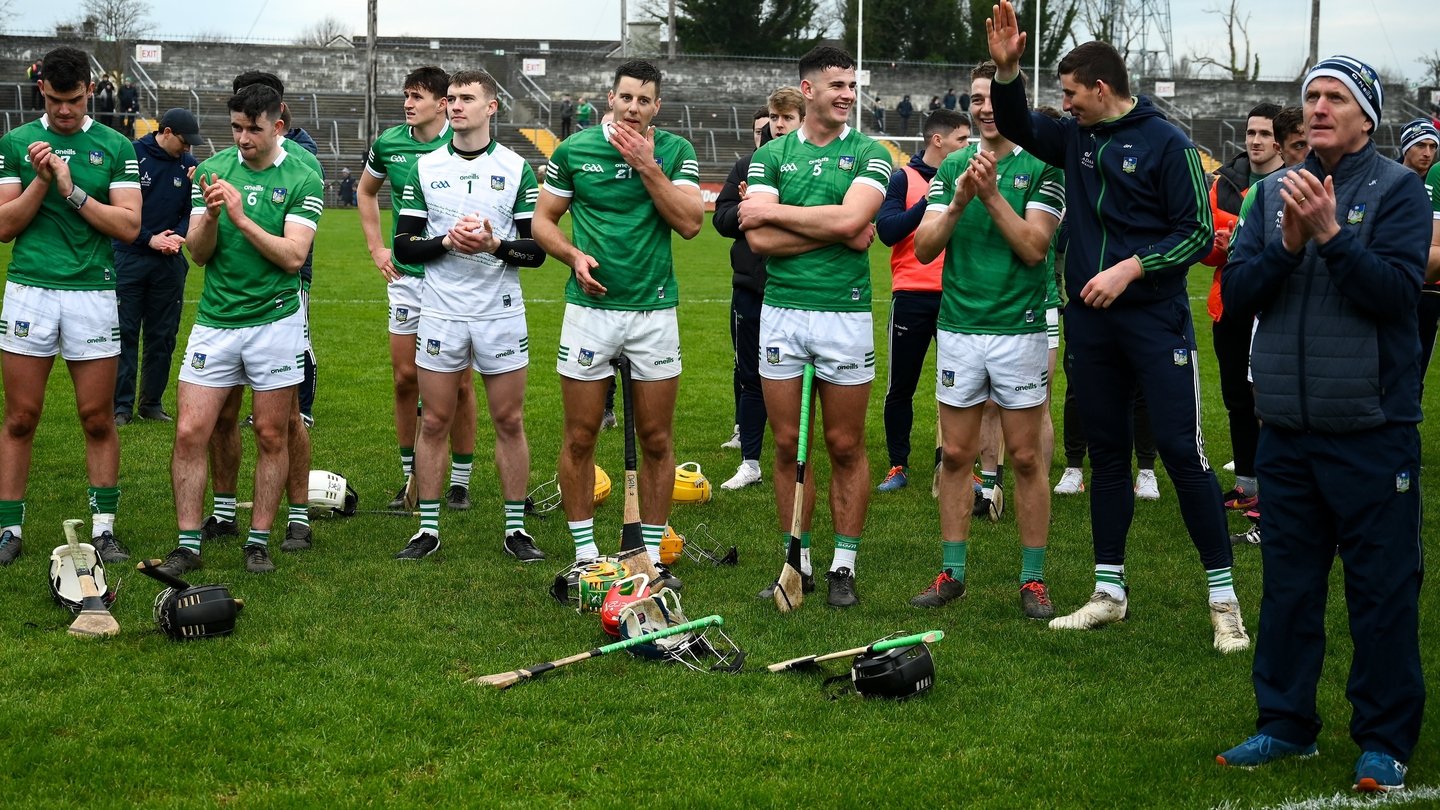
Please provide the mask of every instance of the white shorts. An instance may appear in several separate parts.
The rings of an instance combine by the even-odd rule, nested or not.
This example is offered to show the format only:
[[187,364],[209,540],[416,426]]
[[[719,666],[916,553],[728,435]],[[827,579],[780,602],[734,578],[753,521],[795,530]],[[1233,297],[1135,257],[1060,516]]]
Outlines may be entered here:
[[557,359],[557,372],[567,378],[585,381],[606,379],[614,374],[610,362],[623,354],[630,359],[632,380],[655,381],[670,379],[680,375],[682,368],[676,308],[640,311],[612,310],[566,304]]
[[813,363],[817,378],[836,385],[855,385],[868,383],[874,380],[875,355],[872,316],[870,312],[836,312],[803,310],[762,305],[760,322],[759,373],[765,379],[785,380],[801,377],[806,361]]
[[1060,343],[1060,311],[1057,306],[1046,311],[1047,337],[1048,350],[1058,350]]
[[80,361],[113,357],[120,355],[120,342],[117,299],[114,290],[55,290],[29,286],[7,280],[0,317],[0,350],[28,356],[51,357],[59,355],[66,361]]
[[506,318],[468,321],[457,321],[425,316],[418,319],[415,362],[417,367],[430,371],[445,373],[462,371],[467,365],[483,375],[501,374],[528,366],[528,332],[524,314],[520,313]]
[[421,293],[424,277],[402,275],[402,277],[388,284],[387,291],[389,308],[388,329],[391,334],[404,335],[413,335],[417,333],[419,316],[421,312]]
[[940,403],[959,408],[973,407],[993,398],[1002,409],[1022,409],[1044,405],[1047,397],[1049,352],[1045,333],[1014,335],[985,335],[963,334],[939,330],[937,338],[938,348],[936,398]]
[[226,388],[245,385],[256,391],[270,391],[300,384],[304,377],[305,328],[303,309],[275,322],[258,326],[235,328],[217,328],[195,324],[189,337],[179,376],[180,381],[213,388]]

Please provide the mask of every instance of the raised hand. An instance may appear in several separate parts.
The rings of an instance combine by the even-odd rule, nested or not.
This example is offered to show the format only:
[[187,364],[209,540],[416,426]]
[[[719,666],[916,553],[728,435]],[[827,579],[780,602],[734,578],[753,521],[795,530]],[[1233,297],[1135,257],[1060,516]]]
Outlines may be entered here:
[[990,53],[998,68],[998,77],[1004,79],[1012,78],[1018,72],[1020,60],[1024,53],[1028,35],[1020,29],[1014,6],[1009,0],[1000,0],[1000,3],[992,8],[992,16],[986,20],[987,41]]

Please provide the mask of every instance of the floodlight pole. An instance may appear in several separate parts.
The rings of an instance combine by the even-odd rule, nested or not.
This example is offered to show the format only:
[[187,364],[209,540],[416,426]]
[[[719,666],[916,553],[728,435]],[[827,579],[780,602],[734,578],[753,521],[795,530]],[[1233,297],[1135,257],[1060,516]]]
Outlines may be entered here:
[[[857,75],[862,75],[863,65],[863,22],[864,0],[858,0],[856,68]],[[863,97],[864,85],[857,82],[857,103],[855,107],[856,118],[855,128],[858,132],[862,127],[862,121],[864,101]]]
[[364,133],[364,142],[368,144],[373,143],[378,129],[376,102],[377,92],[377,57],[376,53],[377,23],[377,0],[367,0],[366,86]]
[[1036,0],[1034,59],[1034,76],[1032,80],[1034,84],[1032,91],[1038,88],[1040,73],[1041,31],[1041,14],[1043,7],[1043,0]]
[[621,45],[620,52],[621,58],[628,58],[629,54],[628,47],[628,13],[626,0],[620,0],[620,27]]

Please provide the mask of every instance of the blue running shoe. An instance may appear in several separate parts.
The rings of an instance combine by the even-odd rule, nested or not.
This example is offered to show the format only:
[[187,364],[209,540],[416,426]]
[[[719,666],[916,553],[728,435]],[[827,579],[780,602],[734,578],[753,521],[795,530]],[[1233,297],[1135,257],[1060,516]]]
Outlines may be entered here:
[[1289,757],[1309,758],[1318,754],[1317,746],[1313,743],[1305,747],[1286,742],[1265,734],[1256,734],[1233,748],[1224,752],[1216,757],[1217,763],[1224,766],[1251,768]]
[[894,466],[889,471],[884,479],[877,487],[877,491],[882,492],[891,492],[896,491],[908,485],[907,469],[902,466]]
[[1404,777],[1407,771],[1407,767],[1390,756],[1379,752],[1368,751],[1362,753],[1357,763],[1354,789],[1361,792],[1378,793],[1404,789]]

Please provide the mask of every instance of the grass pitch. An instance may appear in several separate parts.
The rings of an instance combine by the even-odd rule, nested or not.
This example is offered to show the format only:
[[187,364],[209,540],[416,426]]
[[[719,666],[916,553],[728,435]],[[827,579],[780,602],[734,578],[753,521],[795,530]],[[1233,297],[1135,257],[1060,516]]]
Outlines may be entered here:
[[[0,805],[277,806],[888,805],[1252,807],[1348,789],[1354,758],[1343,691],[1350,651],[1337,571],[1328,615],[1331,647],[1320,691],[1322,757],[1248,772],[1218,768],[1212,758],[1254,728],[1249,653],[1223,657],[1211,650],[1204,577],[1162,470],[1160,502],[1138,504],[1129,546],[1132,619],[1094,633],[1059,633],[1019,617],[1017,592],[1020,552],[1013,516],[973,528],[966,600],[938,612],[920,612],[907,605],[939,565],[938,516],[928,491],[935,407],[926,376],[917,395],[912,484],[896,494],[873,496],[858,566],[861,606],[843,613],[826,608],[822,591],[787,617],[752,596],[776,574],[782,557],[765,452],[766,485],[735,493],[718,490],[740,459],[718,448],[732,429],[728,243],[707,227],[693,243],[676,240],[685,366],[676,418],[676,459],[700,462],[717,489],[712,504],[675,506],[671,523],[684,534],[702,522],[741,554],[736,569],[678,563],[689,615],[724,614],[726,631],[751,655],[745,673],[704,676],[615,653],[500,692],[464,680],[551,660],[606,643],[596,621],[556,605],[545,591],[572,551],[562,516],[528,524],[552,562],[524,568],[500,552],[501,512],[483,406],[470,513],[442,512],[444,547],[437,558],[406,565],[390,559],[416,528],[416,520],[375,515],[316,522],[313,551],[276,555],[279,572],[262,578],[244,573],[237,543],[208,544],[194,583],[225,582],[248,604],[230,638],[183,644],[166,641],[150,619],[157,584],[120,565],[110,569],[125,580],[115,612],[125,632],[107,643],[80,643],[64,633],[72,617],[51,602],[45,582],[48,550],[61,542],[61,521],[87,515],[83,454],[67,374],[53,373],[29,482],[25,556],[0,573],[0,663],[9,695],[0,704],[7,767],[0,769]],[[318,237],[312,323],[321,365],[313,466],[340,472],[357,486],[363,508],[382,508],[401,481],[392,422],[384,289],[367,256],[354,210],[327,211]],[[865,644],[893,631],[948,633],[934,649],[938,681],[930,695],[904,704],[824,698],[818,674],[764,673],[765,663]],[[135,557],[162,556],[176,544],[169,471],[172,426],[138,421],[122,430],[120,533]],[[523,275],[533,350],[526,417],[533,458],[532,485],[551,476],[560,441],[561,405],[550,350],[558,341],[566,269],[554,260]],[[1055,498],[1047,575],[1059,611],[1077,608],[1092,587],[1087,498]],[[886,252],[872,250],[879,377],[872,393],[867,439],[874,482],[886,466],[881,414],[888,289]],[[1218,466],[1231,457],[1207,327],[1199,328],[1210,457]],[[597,538],[606,552],[618,547],[622,439],[615,431],[602,436],[598,457],[618,489],[597,514]],[[1258,625],[1260,553],[1239,548],[1235,576],[1252,634]],[[1433,711],[1409,775],[1413,786],[1436,783]],[[829,566],[831,526],[825,508],[816,511],[816,571]],[[184,347],[202,278],[193,270],[180,343]],[[1194,309],[1202,317],[1209,272],[1190,274]],[[253,451],[248,435],[240,498],[248,499]],[[811,471],[826,486],[828,461],[817,451]],[[1428,644],[1424,669],[1434,678],[1440,658]],[[1421,604],[1428,627],[1440,611],[1432,600]],[[1426,457],[1436,459],[1435,433],[1426,426]]]

